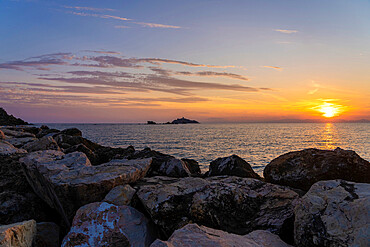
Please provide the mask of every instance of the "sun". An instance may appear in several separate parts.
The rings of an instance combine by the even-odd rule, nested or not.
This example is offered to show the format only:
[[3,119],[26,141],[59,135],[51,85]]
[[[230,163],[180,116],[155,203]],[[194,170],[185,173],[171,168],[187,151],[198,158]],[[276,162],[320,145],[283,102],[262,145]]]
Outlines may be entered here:
[[339,115],[341,111],[340,108],[340,106],[338,106],[332,103],[329,103],[325,102],[325,103],[317,107],[317,110],[322,113],[322,116],[327,118],[331,118]]

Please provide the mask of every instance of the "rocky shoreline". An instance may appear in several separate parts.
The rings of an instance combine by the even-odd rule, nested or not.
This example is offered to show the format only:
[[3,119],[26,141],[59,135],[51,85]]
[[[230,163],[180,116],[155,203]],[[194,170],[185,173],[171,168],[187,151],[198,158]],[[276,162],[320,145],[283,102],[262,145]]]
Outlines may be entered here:
[[133,147],[121,148],[106,147],[83,138],[80,130],[74,128],[63,130],[50,129],[46,126],[39,127],[25,126],[11,127],[0,127],[0,246],[153,246],[346,246],[368,246],[370,237],[370,164],[352,151],[340,149],[330,150],[307,149],[284,154],[271,161],[265,168],[263,178],[256,174],[248,163],[236,155],[216,159],[212,161],[207,172],[202,174],[197,161],[189,159],[181,159],[149,149],[137,150]]

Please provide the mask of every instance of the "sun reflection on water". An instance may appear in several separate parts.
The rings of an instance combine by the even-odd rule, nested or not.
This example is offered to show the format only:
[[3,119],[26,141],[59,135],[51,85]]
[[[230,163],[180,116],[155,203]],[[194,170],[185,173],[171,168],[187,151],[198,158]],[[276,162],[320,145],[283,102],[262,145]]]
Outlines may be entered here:
[[336,144],[334,137],[335,133],[334,132],[334,127],[332,123],[326,123],[322,136],[323,146],[324,149],[334,149],[337,147]]

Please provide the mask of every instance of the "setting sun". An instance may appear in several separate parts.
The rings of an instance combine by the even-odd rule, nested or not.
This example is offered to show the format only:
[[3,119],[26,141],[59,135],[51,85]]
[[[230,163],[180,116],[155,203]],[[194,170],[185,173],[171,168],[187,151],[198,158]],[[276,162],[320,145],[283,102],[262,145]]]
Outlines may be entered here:
[[338,116],[340,112],[340,110],[339,106],[333,105],[335,104],[325,102],[323,105],[319,106],[317,110],[322,113],[323,113],[322,116],[328,118],[335,117],[333,116]]

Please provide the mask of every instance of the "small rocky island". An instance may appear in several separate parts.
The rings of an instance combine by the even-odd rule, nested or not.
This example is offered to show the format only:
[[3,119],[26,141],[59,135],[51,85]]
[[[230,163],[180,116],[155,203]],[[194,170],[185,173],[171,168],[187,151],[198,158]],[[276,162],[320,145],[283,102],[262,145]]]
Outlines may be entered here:
[[353,151],[340,149],[330,150],[307,149],[284,154],[271,161],[264,170],[264,179],[255,173],[249,163],[236,155],[216,159],[210,163],[209,170],[203,175],[197,161],[190,159],[181,159],[149,149],[137,150],[133,147],[115,148],[100,145],[83,137],[81,131],[75,128],[62,130],[30,126],[12,126],[7,125],[0,128],[0,246],[70,247],[75,246],[149,246],[153,247],[208,246],[258,246],[262,247],[271,246],[283,247],[294,246],[368,246],[370,218],[368,213],[370,205],[370,164]]
[[[172,121],[173,122],[167,122],[163,124],[199,124],[199,122],[195,120],[191,120],[183,117]],[[150,125],[155,125],[158,124],[154,121],[147,121],[147,124]]]

